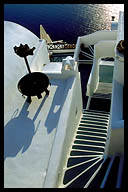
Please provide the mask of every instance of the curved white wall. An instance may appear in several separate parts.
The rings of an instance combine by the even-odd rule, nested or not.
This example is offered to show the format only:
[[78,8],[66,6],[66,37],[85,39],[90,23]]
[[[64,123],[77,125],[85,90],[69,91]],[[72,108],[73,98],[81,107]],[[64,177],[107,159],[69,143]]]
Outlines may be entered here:
[[30,65],[31,70],[33,71],[37,71],[41,70],[42,64],[46,64],[49,62],[47,49],[46,44],[44,40],[41,40],[39,43],[39,39],[37,36],[27,29],[20,25],[12,22],[6,21],[4,21],[4,113],[8,111],[9,111],[10,102],[12,102],[15,97],[17,93],[20,94],[17,89],[17,84],[21,77],[28,73],[25,63],[24,59],[15,54],[13,47],[15,46],[19,46],[21,44],[28,44],[30,48],[35,47],[34,54],[33,56],[28,56],[27,58]]
[[[14,98],[18,82],[21,77],[26,74],[27,71],[26,68],[25,64],[24,59],[15,54],[13,48],[14,46],[18,46],[22,43],[23,44],[28,44],[30,47],[31,49],[34,45],[36,48],[36,45],[39,40],[39,38],[31,32],[25,28],[17,24],[12,22],[4,21],[4,105],[5,103],[4,107],[5,113],[8,108],[9,110],[9,104],[13,98]],[[29,56],[28,59],[29,63],[31,61],[32,57],[33,56]]]

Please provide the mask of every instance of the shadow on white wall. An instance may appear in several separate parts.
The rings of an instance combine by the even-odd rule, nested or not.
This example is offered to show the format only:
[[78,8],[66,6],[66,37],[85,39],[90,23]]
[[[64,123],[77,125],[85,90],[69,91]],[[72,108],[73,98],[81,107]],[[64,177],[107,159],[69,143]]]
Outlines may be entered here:
[[54,128],[56,128],[58,123],[59,119],[63,106],[64,103],[66,99],[68,92],[71,87],[71,86],[70,84],[66,90],[66,81],[62,86],[58,80],[56,81],[57,80],[54,81],[53,79],[52,84],[53,86],[57,86],[53,99],[52,104],[49,111],[47,118],[45,122],[45,125],[47,129],[48,134],[51,133]]

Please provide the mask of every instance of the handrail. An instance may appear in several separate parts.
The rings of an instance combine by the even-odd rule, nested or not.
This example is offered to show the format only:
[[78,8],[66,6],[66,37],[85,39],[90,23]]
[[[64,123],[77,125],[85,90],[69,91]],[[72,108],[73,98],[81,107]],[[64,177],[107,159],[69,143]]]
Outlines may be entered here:
[[93,56],[94,54],[94,50],[91,45],[88,47],[90,51],[92,54]]
[[53,50],[66,49],[75,49],[76,45],[76,44],[60,43],[56,43],[52,42],[54,43],[49,43],[47,44],[48,48],[48,50]]
[[83,51],[80,52],[88,58],[93,60],[93,55],[87,53]]

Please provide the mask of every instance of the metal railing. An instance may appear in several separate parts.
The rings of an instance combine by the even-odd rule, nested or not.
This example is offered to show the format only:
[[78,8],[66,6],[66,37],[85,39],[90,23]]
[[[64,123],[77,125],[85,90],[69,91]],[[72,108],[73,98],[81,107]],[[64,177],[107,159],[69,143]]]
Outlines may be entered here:
[[54,50],[67,49],[75,49],[76,45],[76,44],[60,43],[48,43],[47,46],[48,46],[48,50]]

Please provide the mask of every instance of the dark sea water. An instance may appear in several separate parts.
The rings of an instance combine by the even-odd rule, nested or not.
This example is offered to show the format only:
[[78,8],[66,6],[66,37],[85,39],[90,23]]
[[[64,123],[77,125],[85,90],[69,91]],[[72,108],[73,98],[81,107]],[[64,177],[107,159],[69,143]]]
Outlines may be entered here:
[[110,29],[111,20],[111,16],[115,15],[115,20],[117,20],[119,15],[119,11],[123,11],[123,4],[5,4],[4,7],[4,20],[8,21],[12,21],[21,25],[25,27],[31,31],[39,37],[40,35],[40,24],[42,24],[46,31],[50,36],[53,41],[58,40],[63,40],[69,43],[76,43],[77,37],[80,36],[84,35],[89,34],[98,30],[105,29]]

